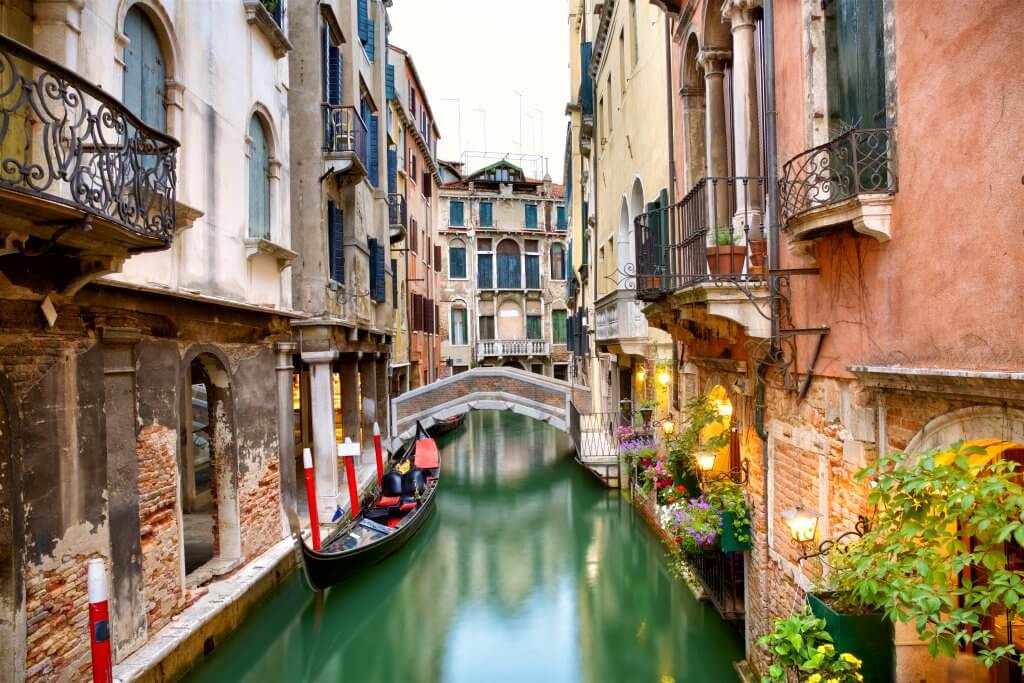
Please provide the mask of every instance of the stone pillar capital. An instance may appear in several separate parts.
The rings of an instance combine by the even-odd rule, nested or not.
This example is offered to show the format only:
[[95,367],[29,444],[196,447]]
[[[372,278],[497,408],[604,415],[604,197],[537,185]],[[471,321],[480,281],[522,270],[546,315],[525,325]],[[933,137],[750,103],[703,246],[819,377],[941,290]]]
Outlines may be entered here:
[[724,64],[732,58],[732,51],[728,49],[712,48],[706,48],[699,51],[697,56],[697,60],[705,72],[705,79],[716,77],[721,78],[724,74]]
[[731,29],[734,33],[739,30],[754,29],[754,11],[762,6],[762,0],[725,0],[722,5],[721,13],[723,21],[728,21],[731,25]]
[[302,362],[313,365],[322,364],[327,364],[331,363],[338,358],[338,352],[333,350],[329,351],[325,351],[303,352],[301,355]]

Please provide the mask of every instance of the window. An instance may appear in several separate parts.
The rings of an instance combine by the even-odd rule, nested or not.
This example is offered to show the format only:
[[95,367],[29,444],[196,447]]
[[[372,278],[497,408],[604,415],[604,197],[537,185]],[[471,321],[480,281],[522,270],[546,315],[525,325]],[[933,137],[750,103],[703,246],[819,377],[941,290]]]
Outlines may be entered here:
[[562,309],[552,310],[552,342],[555,344],[567,344],[567,325],[566,310]]
[[606,91],[608,99],[608,132],[611,133],[614,128],[613,122],[611,117],[614,110],[612,84],[612,77],[610,72],[607,78],[607,89]]
[[639,57],[639,40],[638,25],[637,4],[636,0],[630,0],[630,16],[631,26],[632,48],[632,62],[634,66],[638,63]]
[[625,30],[623,27],[620,31],[618,40],[619,64],[620,92],[624,95],[626,88],[626,65],[625,42]]
[[479,208],[479,225],[482,227],[493,227],[493,204],[490,202],[481,202]]
[[368,239],[369,277],[369,287],[371,300],[376,303],[383,303],[386,299],[386,283],[385,260],[384,246],[375,239]]
[[341,284],[345,284],[344,238],[343,213],[340,207],[336,205],[334,201],[328,199],[327,206],[328,240],[328,257],[330,276],[332,280]]
[[409,250],[414,253],[418,253],[418,225],[416,219],[410,216],[410,228],[408,232]]
[[550,254],[551,272],[550,276],[552,280],[566,280],[565,263],[565,247],[560,243],[551,243]]
[[536,204],[525,204],[525,224],[527,228],[538,228],[538,208]]
[[522,286],[521,274],[520,251],[518,244],[512,240],[505,240],[498,244],[497,255],[497,287],[505,289],[511,288],[518,289]]
[[886,126],[885,96],[885,76],[882,4],[881,0],[830,0],[825,8],[827,82],[830,126],[834,132],[846,127],[869,128],[881,128]]
[[464,279],[467,277],[466,272],[466,248],[464,243],[460,240],[455,240],[449,246],[449,279]]
[[544,364],[531,364],[531,372],[540,375],[544,375]]
[[468,343],[467,332],[467,312],[465,308],[459,307],[451,309],[450,339],[450,343],[454,345],[465,345]]
[[537,240],[527,240],[525,243],[525,249],[526,253],[525,260],[525,272],[526,288],[531,289],[540,289],[540,281],[539,244]]
[[533,340],[543,339],[542,328],[542,321],[541,316],[529,315],[527,317],[527,338]]
[[449,201],[449,225],[455,227],[460,227],[464,226],[464,203],[460,201]]
[[557,363],[553,365],[553,377],[558,380],[567,381],[568,379],[568,365],[564,363]]
[[321,29],[321,49],[323,65],[322,100],[331,105],[338,105],[342,104],[343,80],[343,74],[342,57],[340,47],[334,44],[328,27],[325,23]]
[[269,145],[264,126],[259,117],[255,115],[251,119],[249,128],[250,146],[249,171],[249,237],[257,239],[270,239],[270,204]]
[[133,6],[125,13],[124,32],[129,42],[124,51],[125,66],[122,101],[129,110],[148,125],[162,131],[166,130],[166,113],[165,102],[167,77],[164,60],[154,25],[139,6]]
[[479,316],[479,336],[480,340],[493,340],[495,337],[495,320],[493,315],[491,316]]
[[478,260],[477,269],[477,284],[479,288],[486,289],[493,288],[494,284],[493,271],[493,261],[492,244],[490,239],[482,239],[477,242],[477,256]]
[[563,205],[556,207],[556,225],[557,229],[563,231],[567,228],[567,224],[566,207]]
[[379,177],[378,128],[378,114],[373,111],[370,103],[363,97],[360,101],[360,113],[367,129],[366,161],[369,178],[374,188],[379,187]]
[[392,301],[394,310],[398,308],[398,265],[396,259],[391,259],[392,289]]

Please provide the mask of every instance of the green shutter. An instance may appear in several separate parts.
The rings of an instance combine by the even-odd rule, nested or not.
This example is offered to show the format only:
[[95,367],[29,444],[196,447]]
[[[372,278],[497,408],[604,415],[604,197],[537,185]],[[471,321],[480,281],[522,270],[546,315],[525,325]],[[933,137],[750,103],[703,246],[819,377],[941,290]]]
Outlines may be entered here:
[[525,207],[525,222],[527,228],[536,228],[538,224],[537,221],[538,214],[537,209],[537,205],[533,204],[527,204]]
[[452,226],[464,226],[464,206],[463,202],[452,201],[449,203],[450,211],[450,215],[449,224]]
[[493,204],[489,202],[481,202],[480,207],[480,227],[493,227]]
[[129,42],[124,52],[125,68],[122,99],[127,108],[149,126],[162,131],[166,129],[166,111],[165,107],[166,87],[166,70],[156,31],[152,23],[138,6],[130,8],[125,17],[124,32]]
[[556,344],[565,344],[567,339],[567,324],[566,311],[563,309],[552,311],[552,341]]
[[542,322],[540,316],[527,316],[527,338],[535,340],[543,338],[542,329]]
[[826,5],[826,45],[830,118],[833,131],[841,124],[845,127],[880,128],[886,127],[885,104],[885,73],[882,4],[882,0],[830,0]]
[[249,133],[251,141],[251,151],[249,161],[249,237],[263,239],[270,239],[269,152],[268,142],[263,126],[258,117],[253,116],[250,122]]

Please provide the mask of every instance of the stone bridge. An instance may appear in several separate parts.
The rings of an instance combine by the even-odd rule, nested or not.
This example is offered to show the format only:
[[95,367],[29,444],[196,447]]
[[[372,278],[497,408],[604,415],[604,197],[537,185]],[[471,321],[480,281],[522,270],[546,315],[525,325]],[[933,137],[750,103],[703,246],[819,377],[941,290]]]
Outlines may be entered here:
[[479,367],[404,393],[391,401],[391,433],[392,445],[412,438],[417,420],[427,429],[438,421],[474,410],[509,410],[525,416],[544,421],[561,430],[568,432],[570,405],[574,399],[580,404],[590,405],[589,389],[548,377],[517,369],[501,367]]

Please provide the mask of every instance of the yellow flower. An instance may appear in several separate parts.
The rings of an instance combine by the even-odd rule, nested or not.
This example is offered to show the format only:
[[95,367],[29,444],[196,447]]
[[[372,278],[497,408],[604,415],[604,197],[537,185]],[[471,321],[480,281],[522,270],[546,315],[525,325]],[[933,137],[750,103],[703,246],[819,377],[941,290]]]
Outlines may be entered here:
[[857,681],[862,681],[864,680],[862,675],[859,673],[855,673],[855,678],[856,676]]
[[863,662],[850,653],[842,653],[839,658],[859,668]]
[[821,679],[821,674],[815,673],[807,678],[806,683],[820,683]]
[[830,678],[825,682],[828,683],[839,683],[839,680],[836,678]]
[[820,645],[816,648],[818,653],[828,653],[834,651],[834,646],[830,643],[825,643]]

